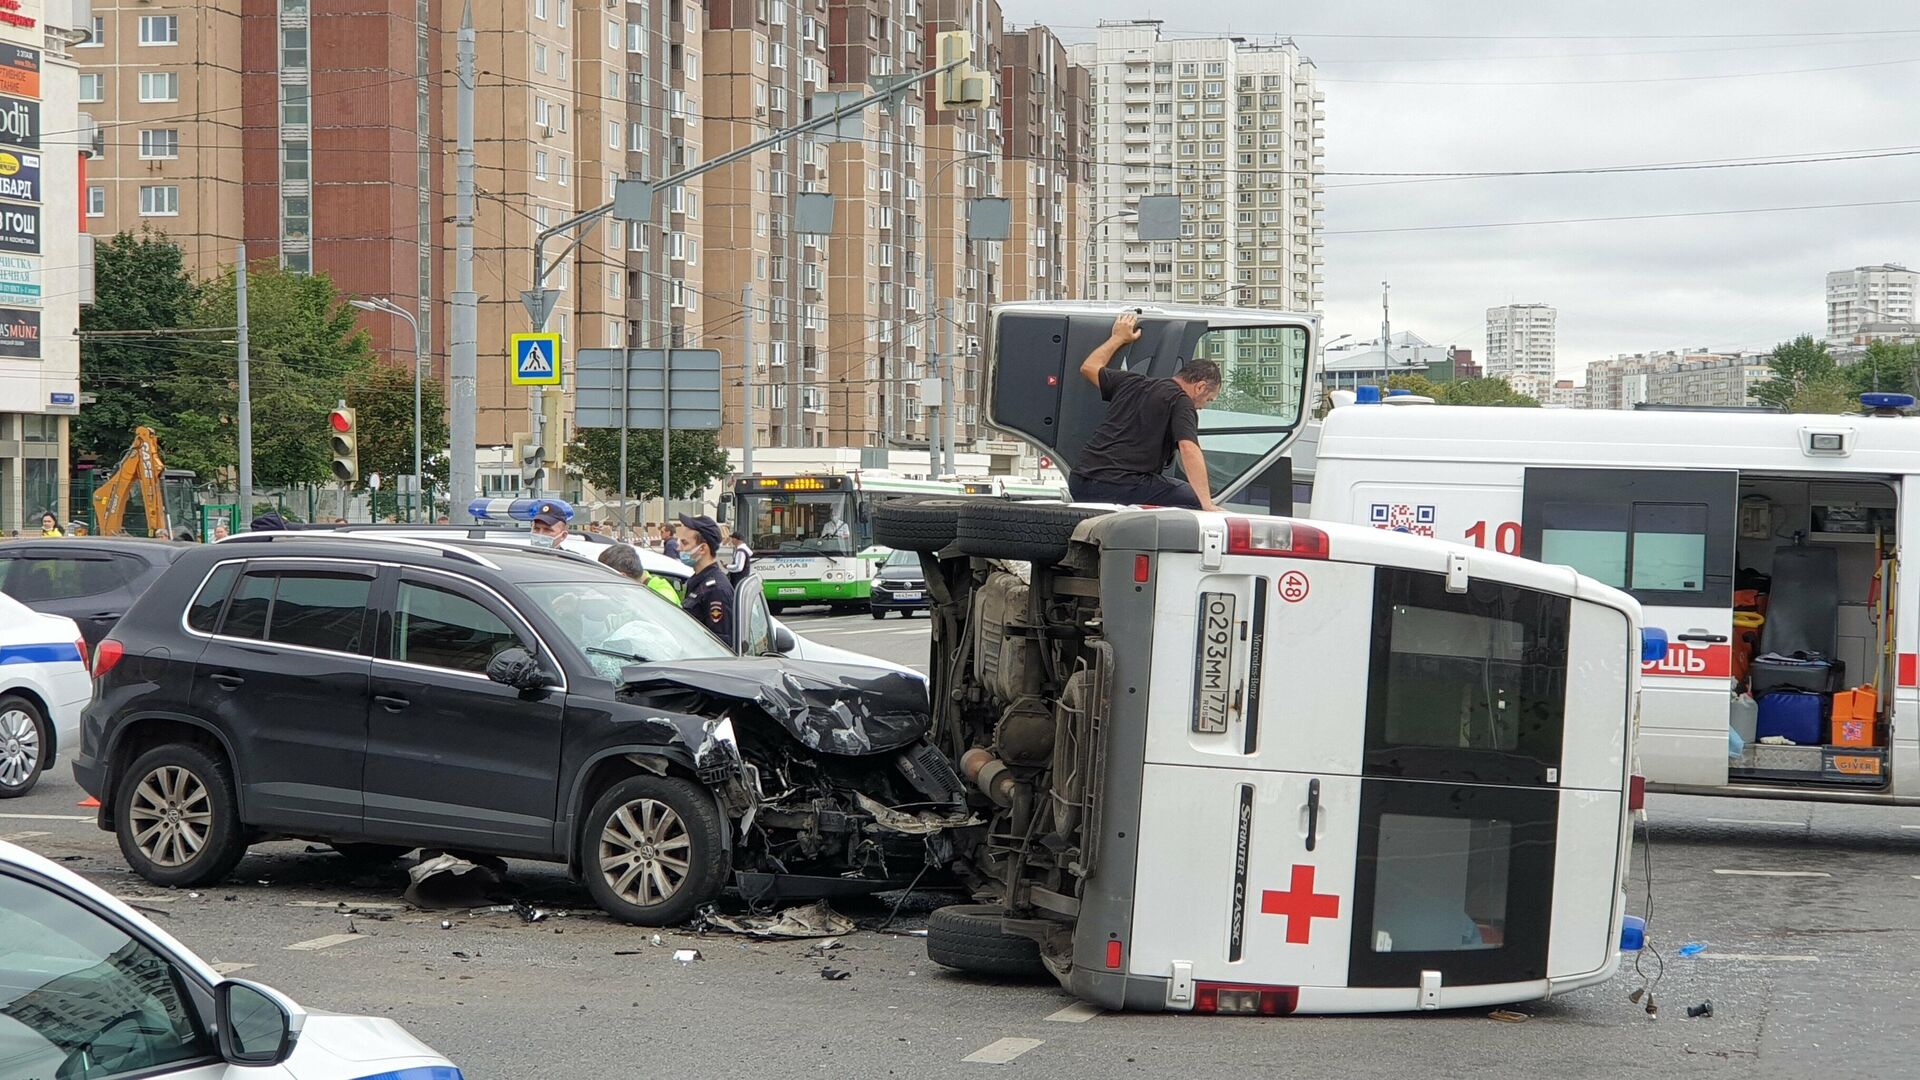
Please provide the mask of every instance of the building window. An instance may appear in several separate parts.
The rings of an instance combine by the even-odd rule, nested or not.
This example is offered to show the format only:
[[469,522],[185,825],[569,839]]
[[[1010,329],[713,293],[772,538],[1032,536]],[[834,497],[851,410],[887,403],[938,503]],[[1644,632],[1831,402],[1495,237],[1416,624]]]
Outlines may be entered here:
[[179,212],[179,188],[174,185],[143,185],[140,189],[140,216],[177,216]]
[[548,53],[547,48],[544,44],[536,42],[533,47],[534,65],[536,72],[543,73],[548,72]]
[[141,129],[139,137],[139,157],[144,160],[178,159],[179,154],[178,129]]
[[105,101],[105,75],[100,73],[81,73],[78,79],[78,100],[83,103],[99,103]]
[[544,20],[548,18],[547,7],[547,0],[534,0],[534,16],[539,19]]
[[105,17],[96,15],[92,18],[90,31],[87,39],[81,43],[81,47],[99,47],[104,45],[105,31]]
[[89,186],[87,190],[86,211],[88,217],[104,217],[106,207],[106,198],[104,186]]
[[536,151],[534,155],[534,175],[537,180],[548,180],[549,174],[548,155],[543,151]]
[[139,23],[139,42],[140,46],[173,45],[178,43],[178,30],[179,20],[177,15],[141,15]]
[[143,103],[166,102],[178,101],[179,79],[178,73],[167,71],[143,72],[139,73],[138,92],[138,100]]

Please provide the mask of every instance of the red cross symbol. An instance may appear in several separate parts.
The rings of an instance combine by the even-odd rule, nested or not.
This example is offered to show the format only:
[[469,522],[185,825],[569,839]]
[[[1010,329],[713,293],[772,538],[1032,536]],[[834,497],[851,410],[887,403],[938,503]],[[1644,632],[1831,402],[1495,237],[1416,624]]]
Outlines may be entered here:
[[1290,889],[1284,892],[1268,890],[1262,892],[1261,913],[1280,915],[1287,917],[1286,941],[1291,944],[1309,944],[1312,920],[1316,918],[1337,918],[1340,898],[1336,895],[1314,893],[1315,868],[1310,865],[1297,864],[1292,867]]

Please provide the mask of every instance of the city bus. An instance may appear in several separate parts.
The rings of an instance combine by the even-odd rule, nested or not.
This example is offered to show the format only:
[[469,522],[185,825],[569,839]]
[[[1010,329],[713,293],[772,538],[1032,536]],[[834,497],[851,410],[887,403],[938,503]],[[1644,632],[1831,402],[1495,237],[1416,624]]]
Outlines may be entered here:
[[776,613],[789,606],[828,605],[836,609],[867,611],[873,577],[886,550],[874,548],[870,522],[873,503],[901,495],[949,497],[966,493],[959,483],[909,479],[882,472],[858,470],[842,474],[748,475],[734,479],[734,524],[754,552],[754,570],[764,579],[768,603]]

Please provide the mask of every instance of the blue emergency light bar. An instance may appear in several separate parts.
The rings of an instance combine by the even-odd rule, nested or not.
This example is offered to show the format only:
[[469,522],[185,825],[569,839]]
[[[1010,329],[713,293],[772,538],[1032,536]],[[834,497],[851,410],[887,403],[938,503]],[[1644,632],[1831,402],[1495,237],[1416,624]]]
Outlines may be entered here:
[[469,515],[478,520],[503,520],[530,521],[542,506],[551,506],[559,510],[565,520],[572,521],[574,510],[570,503],[559,499],[528,499],[483,498],[470,501],[467,509]]
[[1889,392],[1869,392],[1861,395],[1860,400],[1863,406],[1871,410],[1880,411],[1902,411],[1913,408],[1917,402],[1915,396],[1909,394]]

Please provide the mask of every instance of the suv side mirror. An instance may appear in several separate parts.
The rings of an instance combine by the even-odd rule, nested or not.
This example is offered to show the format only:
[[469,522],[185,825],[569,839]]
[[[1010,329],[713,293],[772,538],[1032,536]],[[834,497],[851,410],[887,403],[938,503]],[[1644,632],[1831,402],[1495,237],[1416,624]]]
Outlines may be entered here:
[[774,652],[780,655],[785,655],[793,651],[798,645],[797,637],[784,624],[775,624],[772,630],[771,645]]
[[553,685],[554,681],[534,657],[523,648],[516,646],[504,649],[489,662],[485,673],[490,680],[520,690],[531,690]]
[[259,986],[243,981],[226,981],[214,987],[219,1046],[223,1057],[228,1064],[251,1067],[275,1066],[285,1061],[294,1048],[295,1035],[292,1017],[279,1000]]

